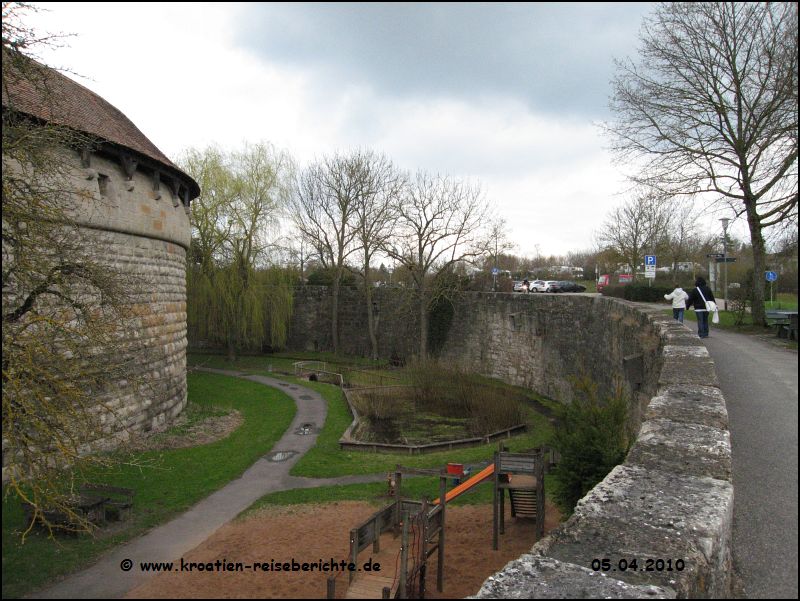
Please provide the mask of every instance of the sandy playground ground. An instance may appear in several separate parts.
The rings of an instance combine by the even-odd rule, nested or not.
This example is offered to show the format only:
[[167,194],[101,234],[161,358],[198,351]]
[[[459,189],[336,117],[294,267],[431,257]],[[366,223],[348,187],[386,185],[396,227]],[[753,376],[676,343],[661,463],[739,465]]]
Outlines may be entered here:
[[[370,517],[378,508],[362,502],[339,502],[323,505],[306,505],[270,508],[226,525],[182,559],[187,562],[212,562],[219,560],[245,563],[279,561],[309,562],[346,559],[348,551],[349,530]],[[535,542],[535,526],[532,520],[510,518],[506,502],[506,529],[500,540],[500,550],[492,551],[492,505],[447,507],[446,523],[444,593],[436,592],[436,558],[434,553],[428,569],[427,598],[462,598],[476,593],[486,578],[500,569],[509,561],[528,551]],[[325,598],[327,574],[315,572],[164,572],[128,593],[128,598]],[[545,533],[558,525],[559,512],[547,503]],[[337,578],[337,598],[344,598],[347,574]],[[365,549],[359,556],[360,563],[369,559],[371,549]]]

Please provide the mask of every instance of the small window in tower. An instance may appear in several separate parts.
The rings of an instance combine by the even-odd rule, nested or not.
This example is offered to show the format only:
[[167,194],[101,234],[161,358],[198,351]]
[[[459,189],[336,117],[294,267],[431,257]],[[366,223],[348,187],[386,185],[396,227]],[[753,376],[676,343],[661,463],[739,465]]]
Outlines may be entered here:
[[102,197],[106,197],[108,195],[109,187],[109,176],[102,174],[98,174],[98,179],[99,191]]

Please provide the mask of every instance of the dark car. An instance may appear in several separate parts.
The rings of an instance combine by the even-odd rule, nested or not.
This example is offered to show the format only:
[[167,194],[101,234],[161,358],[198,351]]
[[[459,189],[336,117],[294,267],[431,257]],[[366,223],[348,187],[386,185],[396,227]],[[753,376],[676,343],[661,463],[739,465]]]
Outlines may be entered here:
[[584,292],[586,289],[586,287],[576,283],[572,281],[559,281],[558,284],[561,292]]

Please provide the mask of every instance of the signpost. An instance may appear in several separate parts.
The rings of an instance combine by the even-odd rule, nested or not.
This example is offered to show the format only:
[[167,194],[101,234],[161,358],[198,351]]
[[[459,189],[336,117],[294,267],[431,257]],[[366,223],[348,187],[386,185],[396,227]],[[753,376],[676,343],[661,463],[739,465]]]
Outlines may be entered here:
[[772,304],[773,300],[773,284],[778,278],[777,272],[771,271],[766,271],[765,274],[766,281],[770,282],[770,301]]
[[656,278],[656,255],[645,255],[645,277],[651,280]]

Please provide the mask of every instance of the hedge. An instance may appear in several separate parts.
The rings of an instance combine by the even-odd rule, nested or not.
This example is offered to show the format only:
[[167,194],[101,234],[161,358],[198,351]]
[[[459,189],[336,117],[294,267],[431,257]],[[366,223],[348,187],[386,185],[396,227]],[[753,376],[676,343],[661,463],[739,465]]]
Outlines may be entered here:
[[641,302],[665,302],[664,295],[671,293],[674,289],[671,287],[653,286],[649,286],[637,284],[630,284],[621,286],[608,286],[603,289],[603,295],[619,298],[624,298],[625,300]]

